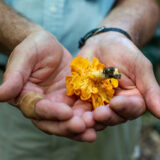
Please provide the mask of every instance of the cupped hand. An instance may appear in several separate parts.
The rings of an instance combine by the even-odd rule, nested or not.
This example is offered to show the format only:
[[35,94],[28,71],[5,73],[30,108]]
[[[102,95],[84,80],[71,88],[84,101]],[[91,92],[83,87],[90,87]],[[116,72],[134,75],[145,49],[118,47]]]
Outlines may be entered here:
[[[108,32],[91,37],[93,38],[88,39],[85,45],[81,50],[77,56],[88,57],[90,61],[93,57],[97,57],[100,61],[102,63],[106,65],[106,67],[111,67],[109,66],[117,67],[120,71],[122,75],[119,81],[119,87],[116,91],[116,93],[108,105],[97,108],[94,112],[94,118],[97,123],[95,127],[99,128],[103,128],[107,125],[115,125],[126,121],[127,120],[131,120],[137,118],[145,112],[146,108],[153,113],[156,117],[160,118],[160,89],[158,84],[156,81],[153,71],[151,62],[149,61],[133,43],[124,36],[122,34],[113,32]],[[98,127],[100,123],[102,127]]]
[[[74,97],[68,97],[66,94],[65,79],[66,75],[70,75],[70,69],[69,65],[72,59],[71,54],[58,42],[54,36],[42,29],[36,32],[32,33],[27,37],[14,49],[9,58],[5,73],[4,74],[3,82],[0,88],[0,101],[7,101],[21,109],[22,113],[27,117],[32,119],[32,121],[38,128],[47,133],[62,136],[68,137],[73,139],[85,141],[92,141],[96,139],[96,134],[94,129],[87,129],[84,120],[78,115],[85,111],[83,111],[76,109],[73,110],[73,106],[77,103],[77,99]],[[34,113],[30,114],[27,114],[20,105],[21,100],[27,95],[32,95],[27,99],[25,101],[25,105],[30,102],[30,98],[34,99],[33,96],[35,94],[41,98],[34,104]]]

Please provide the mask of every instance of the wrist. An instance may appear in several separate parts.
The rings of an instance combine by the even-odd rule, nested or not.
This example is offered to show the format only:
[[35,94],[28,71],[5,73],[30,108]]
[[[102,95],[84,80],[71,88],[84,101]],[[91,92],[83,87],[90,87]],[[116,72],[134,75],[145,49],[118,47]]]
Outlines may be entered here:
[[[33,23],[30,23],[26,24],[26,27],[19,28],[18,31],[19,32],[13,31],[10,33],[12,36],[9,36],[9,34],[5,34],[3,37],[3,38],[0,39],[0,44],[1,42],[2,46],[4,46],[5,52],[8,54],[10,54],[16,46],[17,46],[26,38],[30,35],[36,32],[41,32],[39,31],[44,30],[38,25]],[[1,50],[2,52],[2,47]]]
[[26,24],[26,27],[24,27],[20,28],[20,32],[16,34],[18,35],[14,37],[15,39],[14,43],[13,41],[14,45],[13,48],[14,48],[25,39],[32,34],[39,32],[40,32],[45,29],[43,29],[43,28],[38,25],[31,22],[30,22]]
[[107,27],[101,26],[103,27],[99,27],[91,30],[84,35],[79,41],[79,48],[83,47],[86,42],[86,40],[87,40],[91,37],[92,37],[101,33],[110,32],[117,32],[122,34],[128,38],[128,39],[132,40],[131,36],[124,30],[120,28],[112,27]]
[[100,44],[101,43],[107,40],[107,41],[110,40],[121,40],[119,41],[123,40],[127,40],[130,41],[126,36],[118,32],[110,31],[111,32],[106,32],[95,35],[92,37],[91,37],[86,41],[85,46],[94,45]]
[[44,30],[42,27],[36,24],[31,24],[29,28],[28,27],[28,32],[25,37],[26,37],[33,33],[42,31],[43,30]]

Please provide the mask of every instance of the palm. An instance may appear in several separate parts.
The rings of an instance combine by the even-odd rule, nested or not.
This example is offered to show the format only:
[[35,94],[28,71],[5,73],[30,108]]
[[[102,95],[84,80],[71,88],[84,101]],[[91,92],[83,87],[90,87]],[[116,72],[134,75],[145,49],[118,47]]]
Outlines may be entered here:
[[39,47],[38,53],[38,60],[35,65],[21,93],[21,95],[26,94],[26,92],[33,92],[35,91],[40,93],[43,97],[55,102],[56,101],[62,101],[68,104],[72,103],[71,102],[71,99],[66,96],[65,93],[65,76],[69,74],[69,65],[71,61],[72,58],[68,51],[60,46],[55,48],[53,42],[48,42],[50,43],[46,44],[44,49],[43,46],[36,46],[39,44],[35,44],[35,46]]
[[[134,55],[129,57],[125,56],[126,53],[130,53],[130,49],[128,44],[128,48],[126,47],[120,46],[120,48],[116,50],[114,48],[110,48],[108,47],[104,48],[104,52],[102,49],[102,53],[101,56],[96,55],[100,60],[103,63],[107,66],[112,66],[116,67],[120,70],[122,75],[120,80],[119,81],[119,85],[120,89],[118,90],[117,91],[116,95],[119,96],[138,96],[142,98],[142,96],[138,89],[136,85],[135,72],[136,74],[136,65],[137,59],[139,55],[137,54]],[[105,52],[106,50],[109,52],[108,54]]]
[[[110,47],[103,48],[109,52],[109,54],[108,54],[102,50],[103,53],[99,57],[100,61],[106,65],[107,66],[112,66],[116,67],[120,70],[122,75],[120,80],[119,81],[119,88],[116,92],[116,96],[120,96],[121,98],[123,97],[124,102],[119,102],[121,103],[120,106],[121,108],[118,107],[117,110],[123,110],[126,105],[128,108],[129,109],[138,105],[138,106],[142,106],[139,108],[139,112],[142,113],[144,112],[144,108],[145,104],[142,94],[140,92],[139,88],[137,87],[136,80],[136,72],[137,67],[136,64],[139,58],[140,60],[142,55],[139,55],[135,50],[135,54],[129,56],[125,56],[126,53],[131,54],[133,54],[130,52],[131,50],[129,43],[126,48],[126,46],[123,47],[122,44],[119,49],[115,50],[114,48],[108,48]],[[111,105],[116,105],[118,100],[121,100],[119,99],[118,98],[116,102],[111,101]],[[122,115],[125,117],[127,117],[127,115]]]

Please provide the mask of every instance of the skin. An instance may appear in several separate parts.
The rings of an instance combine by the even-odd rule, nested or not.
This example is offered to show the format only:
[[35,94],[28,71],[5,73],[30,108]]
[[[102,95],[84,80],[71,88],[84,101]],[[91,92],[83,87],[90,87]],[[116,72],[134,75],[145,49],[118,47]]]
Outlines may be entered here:
[[[97,57],[100,61],[102,63],[109,67],[112,66],[116,67],[120,70],[122,75],[119,81],[119,89],[116,90],[116,94],[107,106],[102,106],[98,108],[94,111],[94,117],[97,123],[101,123],[105,126],[111,125],[115,125],[124,122],[128,120],[132,120],[138,117],[144,113],[147,105],[151,107],[152,106],[159,107],[155,103],[156,99],[158,104],[160,102],[159,97],[155,97],[154,101],[150,99],[151,94],[150,90],[154,90],[154,94],[156,89],[160,95],[158,84],[155,79],[153,72],[152,66],[150,62],[140,51],[133,43],[124,36],[116,33],[107,33],[100,35],[96,36],[92,42],[92,40],[88,41],[86,45],[80,52],[78,56],[87,57],[90,59],[93,57]],[[148,72],[143,73],[142,66]],[[129,53],[129,56],[126,56],[126,53]],[[150,79],[146,78],[150,77]],[[144,95],[149,94],[146,96]],[[97,41],[94,40],[97,39]]]
[[[90,59],[94,56],[100,59],[101,62],[107,65],[111,65],[119,68],[122,73],[122,78],[120,81],[120,89],[110,103],[108,107],[102,106],[93,111],[91,105],[76,98],[66,96],[65,85],[65,76],[70,74],[70,70],[69,65],[72,59],[71,54],[57,41],[55,37],[37,25],[18,14],[1,0],[0,3],[0,18],[0,49],[10,56],[4,75],[3,83],[0,87],[0,102],[7,101],[18,107],[16,102],[26,94],[35,91],[45,97],[37,103],[35,107],[35,114],[40,118],[32,120],[36,127],[47,133],[70,138],[76,140],[90,142],[96,140],[96,131],[104,129],[108,125],[115,125],[123,122],[129,119],[133,119],[143,114],[147,106],[157,117],[160,115],[159,106],[159,87],[155,80],[151,64],[138,49],[135,45],[139,46],[147,41],[153,33],[156,27],[158,20],[158,9],[156,1],[146,0],[135,1],[129,0],[119,1],[113,10],[101,25],[117,27],[124,29],[132,36],[133,43],[121,34],[112,32],[98,35],[93,37],[88,40],[79,55]],[[145,5],[140,6],[141,12],[137,14],[137,7],[136,3],[140,4],[145,1]],[[142,61],[146,75],[140,73]],[[154,20],[151,18],[154,11]],[[148,98],[152,95],[155,99]],[[132,11],[132,16],[128,11]],[[142,25],[144,29],[142,35]],[[146,13],[148,18],[146,20]],[[131,17],[133,18],[131,23]]]

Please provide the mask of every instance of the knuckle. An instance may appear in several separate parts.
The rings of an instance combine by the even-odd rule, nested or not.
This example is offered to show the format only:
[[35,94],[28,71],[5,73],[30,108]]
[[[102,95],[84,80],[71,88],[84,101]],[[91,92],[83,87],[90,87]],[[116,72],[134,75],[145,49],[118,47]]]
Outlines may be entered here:
[[80,133],[84,131],[86,129],[85,124],[82,120],[78,118],[75,118],[71,120],[69,124],[69,130],[72,132],[76,133]]
[[59,120],[67,120],[72,117],[72,113],[67,110],[63,111],[65,110],[58,110],[54,112],[52,112],[52,116],[53,114],[54,116],[55,117]]

